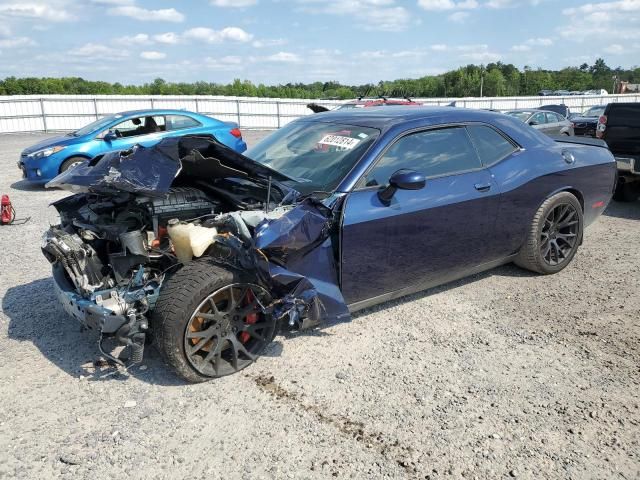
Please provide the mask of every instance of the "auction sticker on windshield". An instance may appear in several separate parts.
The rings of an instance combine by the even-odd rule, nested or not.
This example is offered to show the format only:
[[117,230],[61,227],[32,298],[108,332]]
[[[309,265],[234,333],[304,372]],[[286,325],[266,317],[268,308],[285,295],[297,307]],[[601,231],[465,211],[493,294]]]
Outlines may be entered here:
[[332,134],[328,134],[323,137],[317,144],[323,145],[327,145],[339,147],[346,149],[353,149],[360,141],[359,139]]

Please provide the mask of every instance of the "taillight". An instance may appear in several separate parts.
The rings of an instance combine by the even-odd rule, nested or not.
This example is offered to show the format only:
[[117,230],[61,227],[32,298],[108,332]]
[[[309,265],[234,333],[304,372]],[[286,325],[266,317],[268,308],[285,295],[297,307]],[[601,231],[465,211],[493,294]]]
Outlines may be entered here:
[[604,135],[604,133],[606,129],[607,120],[608,120],[606,115],[603,115],[599,117],[598,123],[596,131],[596,137],[601,139]]
[[238,138],[242,138],[242,134],[240,129],[238,128],[232,128],[229,133],[235,137]]

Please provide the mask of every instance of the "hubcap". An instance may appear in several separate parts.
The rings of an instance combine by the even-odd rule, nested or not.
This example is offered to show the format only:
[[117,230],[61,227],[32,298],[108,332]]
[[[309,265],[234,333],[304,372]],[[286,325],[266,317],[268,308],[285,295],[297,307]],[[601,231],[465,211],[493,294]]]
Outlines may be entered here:
[[275,325],[275,320],[264,312],[270,297],[266,290],[259,286],[248,284],[233,284],[218,290],[206,297],[196,309],[187,324],[184,337],[184,347],[186,356],[192,367],[202,375],[216,377],[230,374],[239,371],[253,362],[271,338]]
[[566,261],[577,244],[579,228],[579,218],[578,213],[573,205],[569,204],[559,204],[550,211],[545,219],[541,234],[540,243],[540,250],[542,257],[549,266],[556,266],[560,265]]

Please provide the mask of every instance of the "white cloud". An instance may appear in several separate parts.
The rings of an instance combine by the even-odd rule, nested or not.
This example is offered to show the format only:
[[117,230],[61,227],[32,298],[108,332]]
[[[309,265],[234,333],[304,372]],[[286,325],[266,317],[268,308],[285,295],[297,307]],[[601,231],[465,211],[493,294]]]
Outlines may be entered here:
[[103,5],[111,5],[109,6],[118,5],[116,6],[125,5],[131,5],[135,3],[135,1],[133,0],[90,0],[92,4]]
[[287,44],[287,40],[285,39],[279,38],[281,39],[270,39],[256,40],[252,42],[252,46],[255,48],[262,48],[276,46],[281,46]]
[[640,0],[619,0],[595,3],[587,3],[577,7],[565,8],[562,12],[567,18],[567,22],[558,31],[561,36],[575,42],[585,42],[602,44],[611,42],[613,40],[627,41],[640,38]]
[[163,44],[168,44],[172,45],[180,43],[180,36],[173,32],[166,32],[166,33],[154,35],[153,38],[156,42]]
[[455,23],[463,23],[470,17],[470,13],[465,11],[459,11],[451,14],[448,18],[451,21]]
[[69,55],[80,57],[98,57],[102,60],[112,58],[119,58],[129,56],[128,52],[123,50],[110,47],[105,45],[92,43],[87,43],[87,44],[69,51]]
[[69,13],[69,12],[62,8],[55,7],[41,3],[32,3],[26,2],[24,3],[7,3],[0,5],[0,16],[24,18],[39,19],[55,22],[69,21],[75,18]]
[[511,51],[516,52],[526,52],[531,51],[531,46],[522,44],[518,45],[515,45],[511,47]]
[[110,15],[130,17],[140,21],[161,21],[174,22],[178,23],[184,21],[185,16],[174,8],[151,10],[132,5],[125,5],[111,8],[107,11]]
[[425,10],[432,11],[452,10],[461,9],[474,9],[478,7],[478,3],[477,0],[461,0],[457,1],[451,0],[418,0],[418,6]]
[[312,14],[322,14],[348,16],[361,28],[366,30],[397,31],[405,30],[411,22],[412,18],[406,8],[396,5],[395,0],[351,0],[347,1],[335,0],[296,0],[304,12]]
[[15,38],[6,38],[0,39],[0,48],[11,48],[33,46],[37,44],[31,38],[25,37],[17,37]]
[[155,51],[144,51],[140,53],[140,58],[147,60],[161,60],[165,58],[166,58],[166,53]]
[[239,8],[248,7],[258,4],[257,0],[210,0],[210,5],[218,7]]
[[625,48],[622,45],[618,44],[613,44],[606,47],[603,49],[605,52],[610,54],[617,55],[621,54],[625,52]]
[[120,37],[115,39],[114,42],[120,45],[148,45],[153,43],[149,35],[144,33],[140,33],[135,35],[130,36],[126,36]]
[[186,31],[183,35],[187,38],[213,44],[216,43],[220,43],[226,40],[234,41],[244,43],[251,41],[253,37],[253,35],[238,27],[226,27],[221,30],[215,30],[204,27],[197,27]]
[[278,53],[265,57],[264,56],[264,60],[271,62],[294,63],[300,62],[300,57],[296,54],[288,52],[278,52]]
[[553,40],[549,38],[531,38],[526,41],[526,44],[532,46],[544,46],[544,47],[553,45]]

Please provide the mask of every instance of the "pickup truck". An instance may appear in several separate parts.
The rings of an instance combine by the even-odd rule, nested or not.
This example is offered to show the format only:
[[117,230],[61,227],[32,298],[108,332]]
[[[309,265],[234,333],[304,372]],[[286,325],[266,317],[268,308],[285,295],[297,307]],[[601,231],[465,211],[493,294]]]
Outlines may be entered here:
[[605,141],[616,159],[618,172],[618,180],[613,200],[628,202],[637,200],[640,196],[640,103],[609,103],[598,121],[596,136]]

